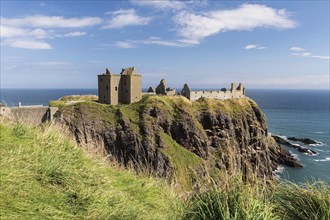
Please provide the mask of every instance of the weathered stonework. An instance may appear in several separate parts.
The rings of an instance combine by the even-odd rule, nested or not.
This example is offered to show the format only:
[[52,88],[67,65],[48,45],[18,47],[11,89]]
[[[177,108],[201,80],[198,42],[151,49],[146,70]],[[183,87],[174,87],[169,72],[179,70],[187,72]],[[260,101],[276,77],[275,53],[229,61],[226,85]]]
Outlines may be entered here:
[[156,88],[157,89],[155,89],[151,87],[149,88],[147,93],[149,94],[153,94],[162,95],[172,96],[176,95],[176,89],[167,88],[166,86],[166,82],[165,79],[162,79],[159,84]]
[[232,89],[228,90],[224,88],[220,90],[210,91],[192,91],[186,83],[181,91],[181,95],[192,101],[198,100],[200,98],[210,98],[223,100],[227,99],[236,98],[241,98],[245,97],[245,89],[242,83],[239,83],[239,85],[236,89],[236,85],[237,84],[233,83],[231,84],[231,88]]
[[10,119],[11,121],[16,122],[22,122],[33,125],[38,125],[44,122],[50,121],[52,120],[54,115],[58,109],[57,107],[39,106],[31,106],[15,107],[11,108],[2,106],[0,108],[0,116],[3,116]]
[[130,104],[141,100],[142,96],[142,75],[137,75],[134,67],[130,67],[123,70],[120,74],[111,74],[109,69],[107,68],[105,73],[98,75],[98,94],[100,103],[116,105],[119,104]]

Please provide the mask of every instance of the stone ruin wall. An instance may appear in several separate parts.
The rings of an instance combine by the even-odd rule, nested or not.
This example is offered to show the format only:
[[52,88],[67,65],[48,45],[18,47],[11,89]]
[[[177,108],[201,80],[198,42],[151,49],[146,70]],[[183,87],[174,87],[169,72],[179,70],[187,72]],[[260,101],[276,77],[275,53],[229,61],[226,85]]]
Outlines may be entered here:
[[234,98],[241,98],[245,97],[245,89],[241,83],[239,85],[236,89],[236,83],[232,83],[231,88],[230,90],[224,89],[220,90],[208,91],[192,91],[189,87],[189,86],[185,84],[183,90],[182,88],[181,94],[187,98],[191,101],[195,101],[199,99],[200,98],[205,98],[218,99],[222,100]]
[[16,107],[12,108],[4,107],[0,107],[0,115],[8,118],[14,122],[21,122],[33,125],[38,125],[44,122],[51,121],[58,108],[45,106],[46,107]]
[[242,93],[238,92],[233,93],[230,91],[191,91],[190,94],[190,99],[191,101],[195,101],[199,99],[200,98],[207,98],[218,99],[223,100],[233,98],[241,98],[245,96]]

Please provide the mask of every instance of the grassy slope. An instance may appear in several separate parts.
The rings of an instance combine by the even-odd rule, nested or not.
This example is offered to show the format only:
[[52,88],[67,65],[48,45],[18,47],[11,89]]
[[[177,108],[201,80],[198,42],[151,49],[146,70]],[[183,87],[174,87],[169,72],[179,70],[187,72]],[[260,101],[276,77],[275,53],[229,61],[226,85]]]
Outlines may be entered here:
[[[176,191],[169,186],[152,178],[138,177],[129,172],[111,168],[85,155],[83,151],[78,148],[64,137],[58,137],[58,132],[51,129],[45,131],[35,130],[31,131],[19,126],[13,127],[1,126],[1,178],[0,211],[2,219],[22,219],[45,218],[50,217],[60,219],[84,218],[101,219],[181,219],[181,213],[177,207],[185,207],[183,219],[289,219],[295,220],[306,219],[323,220],[330,219],[330,188],[328,184],[320,182],[313,183],[301,186],[286,182],[276,185],[271,191],[261,183],[253,185],[243,183],[239,177],[227,176],[222,183],[206,193],[194,193],[192,199],[182,202],[172,193]],[[206,110],[228,112],[232,117],[239,116],[242,110],[256,104],[251,100],[229,100],[225,102],[214,100],[204,99],[191,103],[182,98],[153,96],[149,98],[145,97],[141,102],[130,105],[109,106],[92,102],[78,103],[83,110],[88,112],[88,120],[100,119],[112,125],[116,121],[120,110],[122,118],[132,121],[132,129],[138,129],[139,117],[138,111],[149,105],[158,106],[164,112],[168,111],[169,115],[175,115],[173,106],[188,108],[191,113]],[[189,165],[197,166],[202,162],[193,155],[185,150],[167,135],[163,134],[164,141],[171,147],[163,150],[170,157],[176,168],[178,179],[189,174]],[[67,110],[74,107],[62,101],[61,106]],[[180,183],[190,185],[186,180]]]
[[53,127],[49,127],[33,129],[20,125],[0,125],[1,176],[0,207],[1,219],[83,219],[165,219],[172,218],[170,210],[174,210],[178,200],[169,188],[162,182],[153,178],[137,176],[128,171],[113,168],[97,159],[86,155],[84,151],[64,136],[63,132]]

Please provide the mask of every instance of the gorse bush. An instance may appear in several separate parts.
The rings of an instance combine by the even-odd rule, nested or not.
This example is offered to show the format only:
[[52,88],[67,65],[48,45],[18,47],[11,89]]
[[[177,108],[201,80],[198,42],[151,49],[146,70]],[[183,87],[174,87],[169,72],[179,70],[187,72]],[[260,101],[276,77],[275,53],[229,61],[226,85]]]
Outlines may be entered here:
[[288,220],[330,220],[330,186],[323,182],[319,182],[317,181],[312,183],[307,183],[300,186],[296,184],[289,182],[284,182],[278,185],[278,186],[275,190],[273,200],[277,207],[276,211],[279,216],[283,219]]

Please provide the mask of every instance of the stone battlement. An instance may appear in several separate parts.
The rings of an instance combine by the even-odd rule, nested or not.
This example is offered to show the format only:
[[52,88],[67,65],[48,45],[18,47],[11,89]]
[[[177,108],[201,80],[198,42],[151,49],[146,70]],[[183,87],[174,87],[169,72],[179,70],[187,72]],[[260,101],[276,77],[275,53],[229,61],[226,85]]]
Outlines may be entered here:
[[186,83],[181,91],[181,95],[192,101],[198,100],[200,98],[210,98],[223,100],[227,99],[236,98],[241,98],[245,97],[245,89],[242,83],[239,83],[239,85],[236,89],[236,85],[237,84],[233,83],[231,84],[231,88],[232,89],[228,90],[224,88],[220,90],[208,91],[192,91]]

